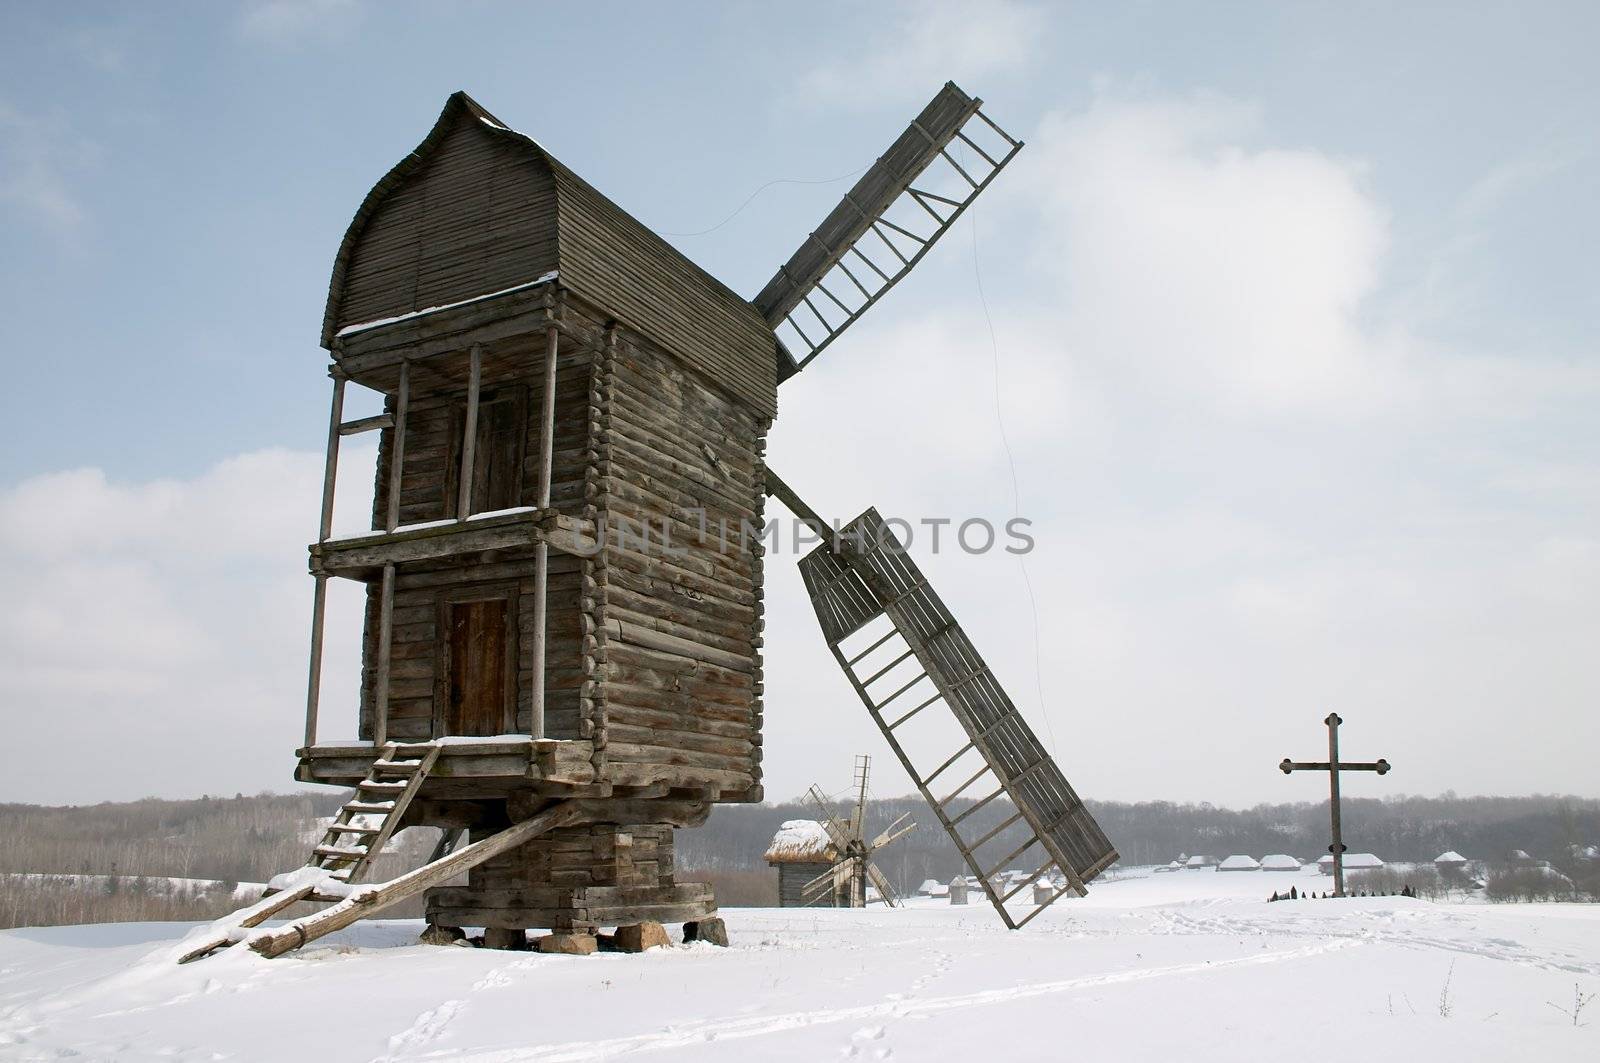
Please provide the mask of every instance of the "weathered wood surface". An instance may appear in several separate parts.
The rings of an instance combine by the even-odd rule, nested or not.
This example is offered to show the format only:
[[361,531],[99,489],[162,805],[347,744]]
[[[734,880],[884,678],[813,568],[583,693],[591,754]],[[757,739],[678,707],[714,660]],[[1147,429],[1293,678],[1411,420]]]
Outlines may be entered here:
[[432,560],[488,551],[528,547],[544,541],[564,553],[584,555],[596,552],[594,534],[580,519],[557,513],[530,510],[491,515],[463,522],[334,540],[314,545],[310,551],[312,569],[350,578],[362,578],[385,565]]
[[529,139],[510,131],[462,93],[456,93],[425,140],[371,191],[350,226],[336,259],[324,323],[323,344],[331,348],[341,327],[450,304],[516,286],[558,269],[563,284],[615,317],[654,336],[677,357],[720,382],[751,408],[769,418],[775,411],[775,371],[772,334],[755,309],[611,202]]
[[[1118,855],[953,617],[873,509],[844,528],[838,553],[825,543],[801,560],[801,571],[830,648],[894,751],[977,876],[1007,926],[1020,927],[1041,910],[1015,922],[988,878],[1036,842],[1077,893],[1085,882],[1113,863]],[[971,753],[984,767],[950,793],[953,798],[989,772],[1017,807],[1013,820],[1025,818],[1034,840],[992,868],[981,867],[977,850],[999,832],[994,830],[976,840],[962,836],[932,788],[942,774]],[[923,704],[941,701],[967,734],[968,742],[929,774],[917,767],[898,740],[894,730],[910,716],[883,715],[892,701],[911,686],[926,680],[937,694]],[[893,692],[867,689],[883,672],[883,665],[904,651],[915,656],[918,676]],[[848,657],[841,646],[851,635],[886,614],[898,639],[877,641],[875,648]]]

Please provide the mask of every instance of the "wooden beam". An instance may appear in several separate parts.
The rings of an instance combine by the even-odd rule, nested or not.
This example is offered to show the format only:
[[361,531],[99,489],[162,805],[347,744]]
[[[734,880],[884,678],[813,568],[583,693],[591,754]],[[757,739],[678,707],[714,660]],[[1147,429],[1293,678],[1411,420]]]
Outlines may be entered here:
[[403,470],[405,454],[405,437],[410,394],[409,379],[410,361],[401,361],[390,453],[390,467],[385,524],[385,531],[393,532],[399,523],[400,502],[403,483]]
[[482,363],[482,347],[476,344],[470,349],[466,416],[464,420],[464,435],[461,452],[461,465],[459,483],[457,520],[464,521],[471,515],[472,485],[475,466],[475,450]]
[[361,434],[367,432],[392,427],[394,419],[387,412],[341,423],[338,431],[341,436]]
[[479,516],[468,522],[451,522],[325,542],[311,547],[311,569],[315,572],[352,578],[368,578],[384,564],[411,562],[477,551],[529,547],[543,541],[564,553],[592,557],[598,550],[591,522],[552,511],[517,510],[494,516]]
[[[547,640],[549,543],[541,539],[536,548],[533,616],[530,709],[530,733],[536,739],[545,735],[545,681]],[[540,427],[540,457],[537,505],[541,511],[550,509],[555,423],[556,372],[559,334],[553,323],[547,330],[547,347],[543,374],[542,413]]]
[[335,366],[330,372],[334,381],[325,462],[325,471],[319,531],[319,541],[326,541],[331,534],[341,425],[345,383],[345,375]]
[[305,724],[305,746],[310,747],[316,745],[325,616],[327,575],[317,574],[315,580]]
[[275,957],[347,926],[418,894],[552,829],[576,824],[586,814],[580,802],[566,801],[489,837],[456,850],[438,861],[426,865],[383,884],[359,889],[350,897],[331,908],[279,928],[258,933],[250,942],[251,949],[265,957]]
[[373,744],[381,748],[387,740],[388,710],[392,648],[393,606],[396,571],[395,564],[384,565],[381,584],[378,641],[378,655],[374,688]]

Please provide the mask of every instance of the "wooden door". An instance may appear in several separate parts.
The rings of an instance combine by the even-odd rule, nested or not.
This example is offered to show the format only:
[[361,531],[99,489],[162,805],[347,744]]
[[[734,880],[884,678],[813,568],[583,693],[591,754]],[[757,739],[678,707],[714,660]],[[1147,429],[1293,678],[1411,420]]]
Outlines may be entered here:
[[448,685],[444,733],[451,735],[497,735],[512,731],[510,654],[509,649],[510,602],[504,598],[447,603]]

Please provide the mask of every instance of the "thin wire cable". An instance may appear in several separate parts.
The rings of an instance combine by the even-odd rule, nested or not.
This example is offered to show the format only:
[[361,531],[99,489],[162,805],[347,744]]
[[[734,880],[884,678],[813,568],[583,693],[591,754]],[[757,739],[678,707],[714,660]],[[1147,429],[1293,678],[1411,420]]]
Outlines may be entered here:
[[[993,393],[997,424],[1008,464],[1013,494],[1013,517],[1020,517],[1020,489],[1016,465],[1004,421],[1000,385],[1000,353],[996,331],[984,290],[980,264],[976,211],[968,214],[972,242],[973,264],[977,291],[987,325],[991,343],[993,374]],[[1035,682],[1040,714],[1045,724],[1053,758],[1060,754],[1045,701],[1042,683],[1042,652],[1037,601],[1024,555],[1018,554],[1018,562],[1030,603],[1033,632]]]
[[863,173],[872,164],[869,163],[848,173],[835,177],[823,179],[808,179],[782,178],[770,180],[757,188],[731,213],[720,222],[709,228],[692,232],[674,232],[658,230],[658,235],[677,237],[695,237],[709,234],[718,230],[732,221],[740,214],[764,191],[779,184],[824,185],[838,182]]

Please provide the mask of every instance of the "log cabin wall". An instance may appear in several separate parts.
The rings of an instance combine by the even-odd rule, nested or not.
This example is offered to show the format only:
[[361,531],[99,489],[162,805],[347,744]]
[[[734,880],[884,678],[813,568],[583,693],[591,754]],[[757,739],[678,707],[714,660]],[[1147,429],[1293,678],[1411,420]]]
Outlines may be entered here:
[[[596,717],[597,773],[622,786],[660,780],[712,788],[725,800],[759,800],[761,705],[760,694],[761,566],[758,543],[740,546],[741,524],[761,525],[764,497],[761,453],[768,419],[635,332],[624,330],[598,366],[597,511],[609,531],[599,562],[592,624],[603,637],[602,710]],[[648,541],[639,536],[641,524],[652,530]],[[731,533],[725,544],[718,533],[723,526]]]
[[839,907],[838,891],[830,888],[818,890],[808,902],[805,886],[830,870],[833,865],[827,862],[807,862],[803,863],[777,863],[779,883],[779,906],[787,908],[802,907]]

